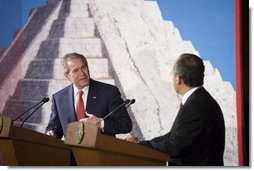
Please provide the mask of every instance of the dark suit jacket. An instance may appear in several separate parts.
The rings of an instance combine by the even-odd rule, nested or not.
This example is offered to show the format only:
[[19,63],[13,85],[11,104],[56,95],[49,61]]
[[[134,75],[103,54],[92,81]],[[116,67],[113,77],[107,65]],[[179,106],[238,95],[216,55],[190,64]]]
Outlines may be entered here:
[[[74,104],[74,97],[73,92],[74,94],[73,84],[63,89],[53,95],[52,100],[52,111],[48,125],[46,129],[46,133],[49,130],[53,130],[59,138],[66,134],[67,128],[68,123],[72,122],[77,121],[75,109]],[[102,118],[105,116],[123,102],[121,95],[117,87],[107,84],[96,81],[91,79],[90,82],[87,100],[86,109],[88,113],[94,114],[98,117]],[[104,134],[110,135],[114,135],[120,133],[127,133],[131,131],[132,127],[132,122],[125,107],[122,107],[113,114],[104,120]]]
[[206,166],[213,165],[223,165],[223,156],[225,144],[225,128],[223,115],[221,110],[218,104],[206,90],[202,87],[193,92],[179,111],[171,129],[170,132],[162,136],[153,139],[149,141],[141,141],[140,143],[168,154],[172,157],[171,163],[178,165],[187,165],[185,166],[200,165]]

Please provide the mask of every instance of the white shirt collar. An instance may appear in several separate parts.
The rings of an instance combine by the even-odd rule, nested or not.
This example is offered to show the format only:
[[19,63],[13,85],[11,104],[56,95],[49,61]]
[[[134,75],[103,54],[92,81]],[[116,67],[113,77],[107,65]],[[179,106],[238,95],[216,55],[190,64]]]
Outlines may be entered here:
[[[89,86],[87,86],[83,88],[82,91],[84,92],[82,96],[84,104],[85,108],[86,107],[87,99],[89,88]],[[74,86],[76,85],[73,85],[74,89],[74,94],[73,95],[74,99],[75,111],[77,106],[76,105],[77,103],[78,91],[81,91],[79,89]]]
[[[74,97],[77,95],[78,91],[81,91],[74,85],[73,84],[74,90]],[[87,86],[85,87],[81,90],[85,93],[88,91],[89,87],[90,86]]]
[[201,87],[195,87],[185,93],[182,98],[182,104],[184,105],[187,100],[192,93],[199,88]]

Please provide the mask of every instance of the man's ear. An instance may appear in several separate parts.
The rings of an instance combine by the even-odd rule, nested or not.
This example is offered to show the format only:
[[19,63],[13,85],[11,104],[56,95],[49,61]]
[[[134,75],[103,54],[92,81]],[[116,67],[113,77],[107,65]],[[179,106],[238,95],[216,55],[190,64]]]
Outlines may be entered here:
[[181,78],[177,75],[175,75],[175,81],[178,86],[181,82]]
[[179,85],[184,84],[184,82],[182,78],[178,75],[176,75],[176,84]]
[[65,79],[69,81],[71,81],[69,74],[65,73],[64,72]]

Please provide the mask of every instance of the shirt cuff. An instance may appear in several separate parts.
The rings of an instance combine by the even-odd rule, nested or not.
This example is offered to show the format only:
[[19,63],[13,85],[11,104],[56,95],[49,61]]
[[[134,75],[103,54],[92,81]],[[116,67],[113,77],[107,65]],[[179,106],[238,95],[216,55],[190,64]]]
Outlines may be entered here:
[[102,132],[104,132],[104,120],[102,120],[100,124],[100,129],[101,127]]

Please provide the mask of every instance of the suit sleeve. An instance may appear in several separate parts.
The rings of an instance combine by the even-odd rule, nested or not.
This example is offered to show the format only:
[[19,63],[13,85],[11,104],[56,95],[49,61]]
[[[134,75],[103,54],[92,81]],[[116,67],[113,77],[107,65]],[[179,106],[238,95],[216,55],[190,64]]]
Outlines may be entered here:
[[166,134],[165,135],[154,138],[153,139],[149,141],[149,140],[140,141],[139,144],[141,144],[154,149],[158,150],[162,152],[167,153],[167,151],[164,145],[163,147],[163,144],[160,144],[160,141],[162,141],[166,139],[170,136],[170,132]]
[[[123,105],[123,107],[118,109],[115,113],[110,116],[105,120],[104,131],[105,134],[113,135],[123,133],[129,133],[132,129],[132,122],[127,111],[125,107]],[[118,88],[115,87],[112,92],[112,95],[110,99],[109,98],[109,103],[108,105],[109,107],[109,111],[113,111],[116,108],[123,103],[120,92],[119,92]]]
[[141,141],[140,144],[142,144],[152,148],[168,154],[173,157],[178,157],[178,156],[188,152],[188,149],[192,149],[191,148],[194,144],[195,146],[195,142],[198,138],[202,132],[202,123],[200,119],[199,113],[193,109],[189,108],[189,109],[186,108],[179,112],[170,132],[170,133],[163,135],[165,136],[158,137],[149,141]]
[[55,133],[58,137],[59,138],[61,139],[63,135],[63,132],[59,118],[57,108],[55,101],[54,94],[52,97],[52,102],[51,113],[48,125],[46,129],[46,133],[47,132],[50,130],[54,131]]

